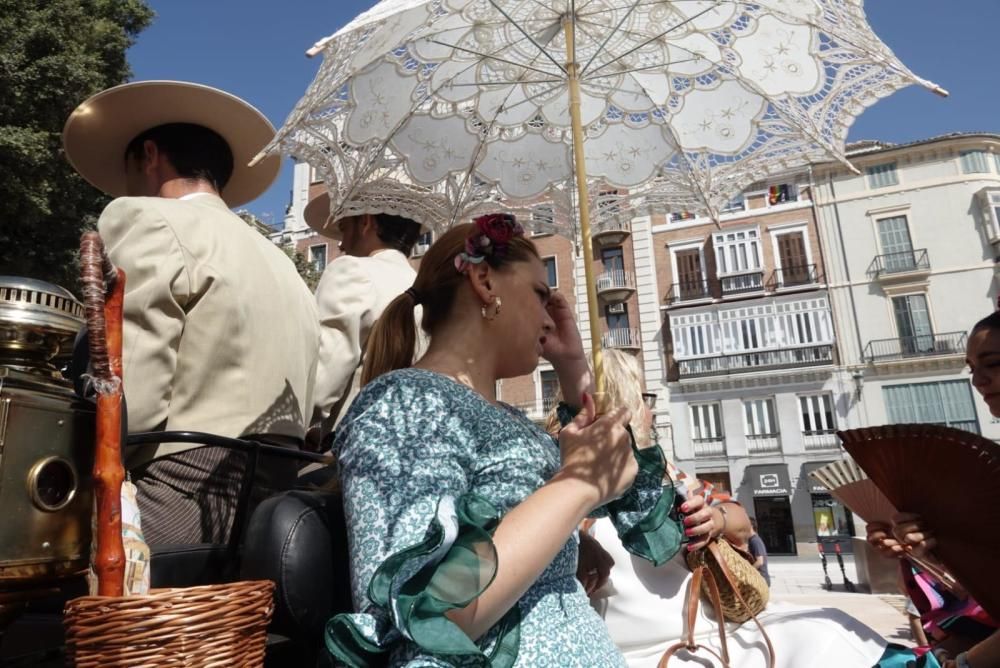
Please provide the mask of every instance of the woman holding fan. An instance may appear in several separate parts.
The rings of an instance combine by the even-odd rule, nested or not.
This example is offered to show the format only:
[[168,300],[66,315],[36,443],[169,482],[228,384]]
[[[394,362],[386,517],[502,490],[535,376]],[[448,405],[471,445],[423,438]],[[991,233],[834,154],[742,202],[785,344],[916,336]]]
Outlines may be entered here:
[[[935,535],[915,514],[899,513],[893,520],[893,526],[875,523],[867,525],[867,539],[883,556],[901,559],[901,573],[904,586],[920,612],[925,631],[931,640],[933,651],[944,663],[945,668],[991,668],[1000,665],[1000,625],[959,586],[945,585],[912,564],[907,558],[911,556],[934,562],[933,550],[938,545]],[[970,332],[966,352],[966,362],[970,370],[972,385],[983,398],[994,417],[1000,417],[1000,310],[979,321]]]

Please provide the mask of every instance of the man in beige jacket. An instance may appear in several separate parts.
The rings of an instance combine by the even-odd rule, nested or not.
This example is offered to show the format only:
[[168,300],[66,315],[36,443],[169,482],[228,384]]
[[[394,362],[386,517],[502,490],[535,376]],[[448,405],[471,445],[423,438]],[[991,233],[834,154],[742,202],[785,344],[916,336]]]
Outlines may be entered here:
[[[315,291],[321,328],[320,358],[314,391],[313,436],[327,445],[332,432],[360,389],[360,368],[368,336],[375,322],[389,303],[413,284],[416,274],[408,259],[421,234],[446,218],[442,200],[431,193],[408,185],[383,180],[372,183],[330,214],[329,197],[325,194],[313,199],[306,208],[305,217],[310,226],[339,241],[340,255],[327,266]],[[419,319],[419,308],[414,315]]]
[[[103,212],[97,224],[112,261],[125,271],[123,371],[129,431],[192,430],[230,437],[248,436],[295,448],[301,445],[312,402],[319,336],[315,303],[288,256],[229,209],[262,195],[277,175],[281,162],[276,156],[251,169],[246,166],[250,156],[273,136],[274,129],[261,113],[238,98],[213,88],[180,82],[139,82],[111,88],[85,101],[67,120],[63,138],[67,157],[80,174],[98,188],[116,197]],[[143,528],[150,543],[224,542],[232,522],[246,455],[221,448],[166,444],[128,452],[126,462],[138,489]],[[288,486],[295,478],[288,462],[266,461],[259,482],[275,487]]]

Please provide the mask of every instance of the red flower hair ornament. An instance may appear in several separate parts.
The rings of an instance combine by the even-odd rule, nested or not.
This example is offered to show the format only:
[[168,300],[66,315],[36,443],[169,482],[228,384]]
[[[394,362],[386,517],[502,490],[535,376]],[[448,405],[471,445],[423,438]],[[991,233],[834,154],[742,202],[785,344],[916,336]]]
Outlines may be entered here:
[[506,255],[510,241],[516,237],[524,236],[524,229],[516,220],[514,215],[506,213],[496,213],[481,216],[474,219],[475,228],[466,240],[464,250],[456,255],[454,263],[457,271],[463,273],[472,265],[478,265],[489,257],[501,258]]

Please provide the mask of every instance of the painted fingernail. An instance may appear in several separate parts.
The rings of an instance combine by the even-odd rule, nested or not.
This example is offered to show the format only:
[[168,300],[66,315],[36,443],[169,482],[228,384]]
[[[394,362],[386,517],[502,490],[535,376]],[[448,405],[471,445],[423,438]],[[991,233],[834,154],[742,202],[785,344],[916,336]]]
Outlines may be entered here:
[[684,533],[685,535],[690,537],[690,536],[694,535],[694,530],[690,528],[686,529],[685,529]]
[[680,506],[680,510],[685,513],[689,511],[690,507],[689,503],[685,503]]
[[691,544],[690,543],[687,547],[687,551],[690,552],[692,552],[696,550],[698,546]]

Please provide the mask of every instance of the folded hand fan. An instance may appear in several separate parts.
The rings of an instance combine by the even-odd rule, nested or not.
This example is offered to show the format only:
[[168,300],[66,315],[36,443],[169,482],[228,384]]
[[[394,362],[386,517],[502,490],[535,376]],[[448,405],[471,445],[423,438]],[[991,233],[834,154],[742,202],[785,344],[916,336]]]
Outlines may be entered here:
[[970,432],[939,426],[902,424],[838,432],[846,450],[899,511],[918,514],[935,534],[938,543],[935,554],[964,587],[994,619],[1000,619],[1000,514],[1000,445]]
[[829,490],[831,494],[867,522],[880,522],[890,524],[892,516],[896,514],[896,510],[884,495],[853,460],[842,460],[830,463],[813,471],[809,475]]
[[[897,512],[885,495],[853,460],[845,459],[827,464],[810,472],[810,476],[829,490],[831,494],[868,523],[883,523],[891,526],[892,518]],[[920,558],[910,557],[910,559],[924,570],[929,572],[950,589],[956,584],[953,576],[934,563]]]

